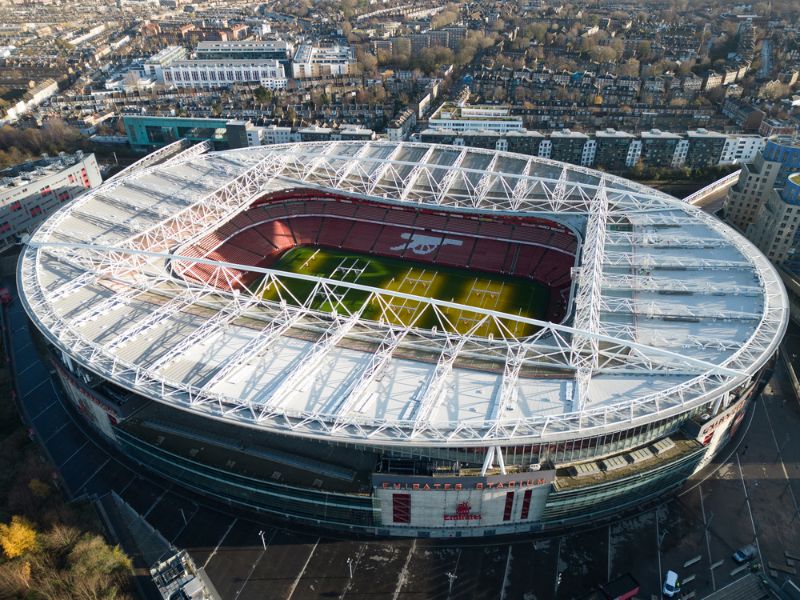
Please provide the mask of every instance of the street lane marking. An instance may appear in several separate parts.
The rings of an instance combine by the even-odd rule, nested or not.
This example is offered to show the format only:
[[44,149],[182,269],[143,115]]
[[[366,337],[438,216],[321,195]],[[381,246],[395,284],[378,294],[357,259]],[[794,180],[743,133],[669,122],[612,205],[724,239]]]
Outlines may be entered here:
[[506,596],[506,591],[508,587],[510,582],[509,580],[511,568],[512,554],[512,546],[513,545],[509,544],[507,557],[502,585],[501,589],[500,600],[505,600]]
[[61,425],[46,438],[41,442],[46,445],[47,445],[48,442],[56,435],[68,425],[72,423],[69,421],[64,421]]
[[295,591],[297,586],[301,579],[312,558],[321,538],[318,538],[311,551],[302,569],[295,579],[293,583],[289,593],[286,600],[290,600]]
[[697,555],[697,556],[691,559],[690,559],[683,564],[684,568],[688,567],[700,561],[702,557],[702,555]]
[[734,569],[730,572],[730,576],[732,577],[737,575],[748,568],[749,565],[745,564],[742,565]]
[[65,465],[79,452],[88,444],[88,440],[84,440],[83,444],[70,455],[62,464],[58,466],[59,471],[62,470]]
[[238,520],[238,517],[232,520],[228,528],[222,535],[220,539],[212,552],[204,563],[203,568],[205,570],[212,558],[215,556],[224,540],[229,534],[232,529]]
[[[22,395],[22,399],[26,398],[32,393],[40,387],[49,381],[49,378],[45,379],[42,379],[39,383]],[[39,413],[38,412],[37,417]],[[49,409],[49,404],[48,407]]]
[[416,537],[412,543],[403,566],[398,576],[398,579],[393,597],[393,600],[397,600],[397,599],[406,580],[408,575],[408,567],[412,556],[415,550],[417,542]]
[[[249,581],[258,565],[264,556],[266,556],[266,549],[262,549],[262,552],[254,562],[242,586],[236,593],[233,600],[237,600]],[[274,538],[276,534],[276,530],[273,530],[271,535],[269,539],[265,544],[268,549]]]
[[718,560],[717,562],[713,563],[710,567],[712,570],[717,568],[723,565],[724,564],[724,560]]
[[31,418],[31,421],[35,422],[39,417],[44,415],[47,411],[48,412],[51,407],[58,402],[58,398],[54,400],[49,404],[40,410],[36,415]]
[[743,475],[739,454],[736,452],[736,459],[741,481],[744,491],[746,502],[755,540],[759,555],[759,561],[763,569],[764,563],[758,539],[758,536],[755,524],[749,499],[749,495],[747,489]]
[[111,458],[107,456],[105,461],[95,470],[89,478],[84,481],[81,485],[77,487],[77,491],[83,490],[88,483],[111,461]]
[[[710,523],[707,518],[704,507],[704,494],[701,486],[698,486],[698,490],[700,497],[704,528],[704,535],[706,543],[709,562],[710,564],[712,561],[710,544],[709,535]],[[716,591],[716,583],[713,568],[710,571],[711,574],[712,590]],[[713,518],[713,512],[712,514],[712,520]]]

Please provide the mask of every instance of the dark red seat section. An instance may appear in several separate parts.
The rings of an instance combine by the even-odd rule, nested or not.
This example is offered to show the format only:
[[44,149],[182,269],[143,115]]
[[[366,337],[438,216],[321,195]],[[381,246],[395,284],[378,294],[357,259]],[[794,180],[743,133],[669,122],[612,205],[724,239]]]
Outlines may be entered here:
[[[261,275],[247,270],[247,266],[267,267],[288,249],[300,245],[312,245],[407,259],[422,263],[435,264],[531,278],[549,286],[551,298],[548,319],[559,321],[565,314],[578,241],[571,230],[555,222],[534,217],[513,217],[448,213],[411,206],[388,206],[314,190],[297,189],[268,194],[213,232],[183,247],[179,253],[188,259],[174,261],[173,268],[183,276],[227,288],[250,283]],[[222,269],[192,260],[196,258],[233,263],[243,268],[227,267]]]

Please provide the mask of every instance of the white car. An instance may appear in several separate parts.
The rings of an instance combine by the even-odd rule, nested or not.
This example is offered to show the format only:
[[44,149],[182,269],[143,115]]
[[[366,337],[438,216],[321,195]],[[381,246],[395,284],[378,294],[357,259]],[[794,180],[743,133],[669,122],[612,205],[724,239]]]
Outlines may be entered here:
[[680,583],[678,580],[678,575],[675,571],[668,570],[665,577],[662,592],[664,597],[673,598],[680,590]]

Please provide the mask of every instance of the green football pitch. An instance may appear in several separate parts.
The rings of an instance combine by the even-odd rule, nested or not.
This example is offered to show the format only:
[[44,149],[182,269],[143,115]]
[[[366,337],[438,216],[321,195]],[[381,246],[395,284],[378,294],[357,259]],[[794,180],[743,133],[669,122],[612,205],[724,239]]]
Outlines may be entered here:
[[[298,246],[287,251],[272,265],[272,269],[356,283],[371,287],[462,304],[532,318],[544,320],[549,299],[548,288],[538,283],[527,279],[427,264],[404,260],[310,246]],[[441,330],[445,326],[427,304],[411,299],[383,296],[386,305],[374,299],[364,309],[363,316],[368,319],[389,321],[398,324],[412,324],[424,328],[437,327]],[[368,298],[368,292],[340,287],[334,289],[337,298],[332,299],[319,292],[311,302],[311,307],[318,310],[330,311],[341,306],[352,312],[361,308]],[[286,291],[299,301],[305,302],[314,291],[315,282],[288,278],[281,278],[286,290],[279,291],[272,284],[264,289],[264,297],[275,301],[281,297],[292,303]],[[448,328],[464,333],[473,328],[483,315],[468,310],[443,307],[442,311],[449,322]],[[535,327],[507,319],[503,324],[516,336],[530,335]],[[500,335],[497,324],[486,322],[475,330],[476,335]]]

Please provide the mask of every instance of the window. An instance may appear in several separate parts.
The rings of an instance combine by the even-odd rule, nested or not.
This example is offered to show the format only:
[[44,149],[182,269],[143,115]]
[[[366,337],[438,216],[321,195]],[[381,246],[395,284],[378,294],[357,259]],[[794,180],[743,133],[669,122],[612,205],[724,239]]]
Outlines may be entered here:
[[506,495],[505,506],[504,510],[503,521],[508,521],[510,520],[513,507],[514,496],[514,492],[507,492]]
[[521,519],[527,519],[529,516],[530,507],[532,494],[532,490],[529,489],[524,492],[522,507],[521,512]]
[[410,513],[411,495],[409,494],[397,493],[393,495],[393,523],[399,523],[410,524]]

